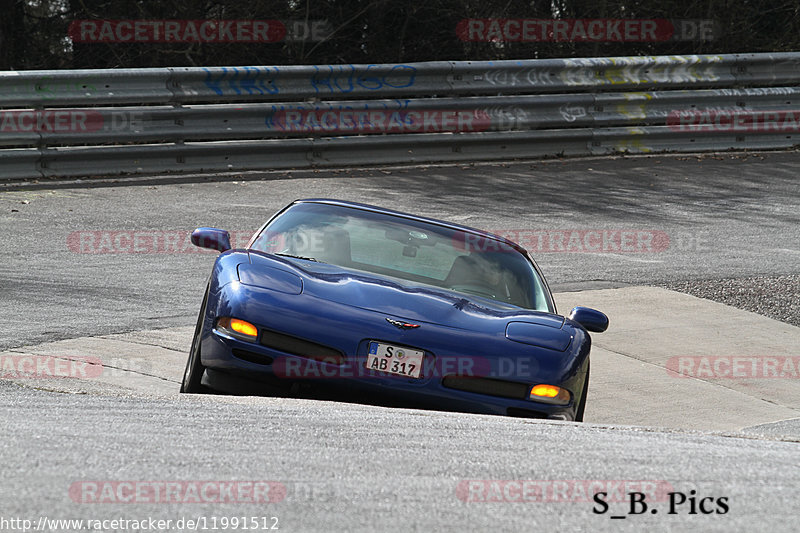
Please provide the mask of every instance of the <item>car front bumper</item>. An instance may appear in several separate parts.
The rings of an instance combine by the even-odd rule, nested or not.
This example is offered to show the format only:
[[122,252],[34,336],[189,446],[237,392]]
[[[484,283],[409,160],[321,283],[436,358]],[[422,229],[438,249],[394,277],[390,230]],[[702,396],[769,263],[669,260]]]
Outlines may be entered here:
[[[232,394],[269,395],[337,400],[388,406],[544,419],[574,420],[576,410],[575,391],[581,391],[586,374],[580,374],[565,382],[552,383],[572,391],[571,400],[567,405],[553,405],[520,397],[515,398],[457,389],[446,385],[446,378],[449,374],[433,372],[422,379],[415,379],[374,372],[366,368],[366,351],[363,347],[354,356],[346,356],[341,365],[280,352],[262,345],[233,338],[213,328],[201,341],[201,361],[206,370],[202,383],[213,389]],[[475,376],[475,380],[485,379],[491,387],[493,378]],[[523,389],[529,388],[527,384],[519,382]]]

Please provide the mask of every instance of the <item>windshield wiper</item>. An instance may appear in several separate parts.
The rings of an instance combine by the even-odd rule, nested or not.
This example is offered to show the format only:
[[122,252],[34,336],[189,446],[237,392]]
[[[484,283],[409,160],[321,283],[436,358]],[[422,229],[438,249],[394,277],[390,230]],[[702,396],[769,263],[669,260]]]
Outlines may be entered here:
[[281,253],[275,253],[274,255],[285,257],[289,257],[299,259],[311,261],[315,262],[319,262],[317,259],[310,257],[301,256],[297,255]]

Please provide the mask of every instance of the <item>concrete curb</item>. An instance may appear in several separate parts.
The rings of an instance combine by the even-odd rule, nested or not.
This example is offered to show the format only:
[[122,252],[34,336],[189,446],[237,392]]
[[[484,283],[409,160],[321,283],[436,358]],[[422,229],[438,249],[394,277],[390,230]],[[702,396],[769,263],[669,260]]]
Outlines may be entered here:
[[[667,371],[667,366],[673,358],[683,356],[696,358],[737,356],[799,357],[800,329],[759,315],[688,295],[654,287],[624,287],[555,294],[559,311],[566,315],[575,304],[595,307],[610,316],[609,332],[593,335],[592,376],[586,415],[587,422],[619,424],[710,431],[737,431],[759,424],[767,433],[771,424],[800,417],[800,378],[705,377],[681,377]],[[103,371],[91,379],[52,378],[48,377],[14,379],[21,385],[62,392],[156,396],[177,394],[193,332],[193,326],[72,339],[26,347],[0,353],[0,357],[42,356],[56,358],[86,357],[102,360]],[[797,433],[797,424],[776,424],[781,434]]]

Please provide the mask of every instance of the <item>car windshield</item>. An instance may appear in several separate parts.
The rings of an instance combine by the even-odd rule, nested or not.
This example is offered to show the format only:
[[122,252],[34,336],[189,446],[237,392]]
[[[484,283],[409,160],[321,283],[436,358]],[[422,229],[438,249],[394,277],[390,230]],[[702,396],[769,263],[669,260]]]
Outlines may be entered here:
[[524,255],[506,243],[442,226],[386,214],[349,207],[317,203],[297,203],[276,217],[256,238],[250,249],[307,261],[315,261],[433,286],[461,293],[485,298],[527,309],[550,312],[539,275]]
[[276,217],[256,238],[251,249],[302,260],[315,261],[433,286],[538,311],[550,311],[539,276],[527,258],[517,250],[503,242],[433,224],[381,213],[376,213],[356,208],[318,203],[297,203]]

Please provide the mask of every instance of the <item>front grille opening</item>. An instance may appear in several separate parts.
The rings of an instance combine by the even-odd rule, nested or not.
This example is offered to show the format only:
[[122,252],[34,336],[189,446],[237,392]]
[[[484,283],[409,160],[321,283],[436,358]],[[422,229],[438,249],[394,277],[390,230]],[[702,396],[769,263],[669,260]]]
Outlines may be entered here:
[[252,363],[264,365],[271,365],[273,362],[273,358],[267,355],[240,349],[233,349],[232,352],[233,356],[239,359],[241,359]]
[[548,415],[544,413],[537,411],[523,408],[509,407],[507,410],[507,415],[513,417],[525,418],[540,419],[546,419]]
[[293,355],[340,365],[345,362],[345,357],[343,353],[336,349],[310,341],[289,335],[263,329],[260,339],[261,344],[272,349]]
[[514,399],[527,399],[531,385],[521,383],[489,378],[466,376],[448,375],[441,381],[444,387],[470,392]]

